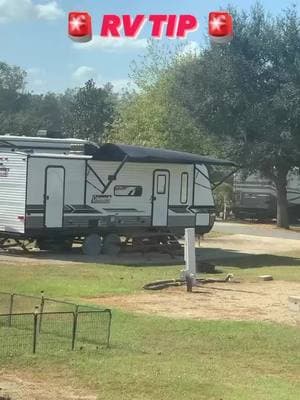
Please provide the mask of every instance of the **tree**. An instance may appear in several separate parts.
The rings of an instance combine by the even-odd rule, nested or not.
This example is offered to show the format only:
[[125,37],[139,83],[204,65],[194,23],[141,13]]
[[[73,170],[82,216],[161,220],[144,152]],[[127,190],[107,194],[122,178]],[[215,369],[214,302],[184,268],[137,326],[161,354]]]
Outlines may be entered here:
[[4,62],[0,62],[0,121],[1,119],[0,133],[7,133],[13,131],[14,127],[14,119],[15,114],[21,110],[24,106],[26,102],[26,97],[24,94],[25,82],[26,74],[23,70],[18,67],[14,66],[10,66]]
[[89,139],[99,143],[103,140],[108,133],[115,117],[116,96],[112,93],[112,87],[109,83],[102,88],[98,88],[93,80],[88,81],[84,87],[66,91],[65,95],[58,95],[54,93],[38,94],[34,94],[26,91],[26,72],[15,66],[10,66],[0,61],[0,117],[1,121],[0,130],[0,134],[4,134],[8,133],[18,135],[26,135],[35,136],[40,129],[47,130],[48,136],[53,137],[71,136],[80,138]]
[[279,227],[289,227],[287,205],[287,176],[289,169],[300,164],[300,29],[299,18],[295,7],[290,8],[276,18],[268,16],[260,4],[256,4],[248,14],[233,10],[235,37],[229,45],[210,44],[198,58],[194,58],[189,64],[177,69],[176,83],[173,87],[173,96],[180,96],[182,103],[191,116],[205,127],[209,133],[218,137],[220,141],[230,138],[231,148],[231,155],[250,171],[260,171],[264,176],[273,181],[277,189],[277,223]]
[[0,62],[0,112],[15,112],[19,110],[22,105],[23,96],[25,85],[26,72],[20,68],[15,66],[10,66],[4,62]]
[[163,147],[178,150],[206,153],[217,146],[212,146],[211,141],[206,135],[200,124],[195,122],[194,118],[181,106],[178,96],[173,96],[171,91],[175,77],[174,72],[178,65],[186,63],[188,59],[193,58],[193,54],[181,54],[181,47],[170,48],[155,42],[149,42],[146,55],[139,64],[134,63],[131,76],[137,88],[135,92],[125,94],[120,103],[119,118],[115,123],[109,139],[113,141],[155,147]]
[[[195,150],[196,144],[200,139],[201,134],[185,110],[178,106],[175,101],[173,102],[168,98],[167,91],[160,85],[158,85],[145,93],[132,94],[123,100],[119,110],[120,116],[119,120],[115,123],[113,131],[109,139],[113,141],[146,146],[171,148],[179,150]],[[204,148],[204,139],[201,144]]]
[[78,89],[72,92],[70,91],[67,92],[63,101],[65,106],[64,111],[65,113],[63,117],[66,134],[69,136],[78,138],[89,139],[97,143],[101,143],[107,135],[115,118],[115,106],[116,100],[112,91],[112,87],[109,83],[102,88],[97,87],[93,80],[89,80],[84,87]]

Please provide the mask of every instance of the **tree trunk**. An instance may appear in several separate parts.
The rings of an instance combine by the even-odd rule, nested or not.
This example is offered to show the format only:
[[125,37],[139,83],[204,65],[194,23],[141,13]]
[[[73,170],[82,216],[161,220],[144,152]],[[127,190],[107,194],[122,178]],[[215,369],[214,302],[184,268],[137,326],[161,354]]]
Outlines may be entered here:
[[288,229],[289,227],[288,205],[287,196],[287,172],[283,171],[278,171],[277,180],[276,178],[277,200],[277,226],[279,227]]

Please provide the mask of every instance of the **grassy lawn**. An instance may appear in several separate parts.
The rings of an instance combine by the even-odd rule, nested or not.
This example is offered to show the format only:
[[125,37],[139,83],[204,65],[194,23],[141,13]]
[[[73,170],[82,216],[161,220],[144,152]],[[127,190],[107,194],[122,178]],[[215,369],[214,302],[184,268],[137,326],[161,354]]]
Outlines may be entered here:
[[[62,264],[45,265],[31,264],[0,265],[0,291],[37,295],[43,290],[47,296],[76,301],[83,297],[91,297],[106,293],[127,294],[142,290],[144,284],[152,281],[179,278],[181,266],[145,267],[135,267],[95,264]],[[272,274],[275,279],[290,281],[300,281],[300,261],[299,254],[284,254],[279,256],[263,255],[251,255],[216,262],[217,269],[220,273],[216,277],[221,277],[232,272],[237,278],[254,280],[258,275]]]
[[[95,352],[59,352],[55,354],[27,354],[16,357],[2,358],[1,365],[9,370],[30,371],[41,379],[49,380],[64,379],[67,385],[86,388],[98,394],[99,400],[135,399],[140,400],[164,399],[253,400],[298,400],[300,391],[300,339],[299,328],[263,323],[208,321],[178,320],[125,313],[113,310],[112,349]],[[48,296],[77,301],[82,297],[93,296],[106,293],[128,294],[140,290],[144,283],[154,280],[178,277],[180,267],[130,267],[89,264],[62,265],[0,265],[0,290],[36,294],[43,289]],[[296,256],[283,255],[280,260],[267,258],[237,259],[219,267],[223,274],[234,271],[236,277],[251,279],[260,274],[271,273],[277,279],[300,280],[300,261],[297,267]]]

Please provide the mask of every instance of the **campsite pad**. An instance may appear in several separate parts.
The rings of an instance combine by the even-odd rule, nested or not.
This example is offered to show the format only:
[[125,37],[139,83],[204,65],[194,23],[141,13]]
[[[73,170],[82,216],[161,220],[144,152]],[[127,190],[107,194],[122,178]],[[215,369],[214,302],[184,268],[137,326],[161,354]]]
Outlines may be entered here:
[[[40,251],[34,251],[28,254],[19,248],[13,248],[8,251],[0,250],[0,263],[10,264],[18,262],[24,264],[28,263],[47,264],[55,264],[66,265],[72,263],[94,263],[103,264],[136,266],[167,265],[184,265],[183,255],[172,258],[169,254],[153,252],[143,254],[139,252],[133,253],[122,253],[115,257],[101,255],[97,257],[89,257],[82,254],[79,247],[74,247],[71,252],[63,254]],[[259,237],[240,234],[228,235],[216,238],[206,238],[199,243],[201,247],[197,249],[197,258],[203,261],[217,261],[240,257],[245,255],[258,254],[275,254],[295,251],[299,251],[300,240],[266,237]]]
[[203,285],[194,289],[193,293],[187,293],[185,287],[171,288],[157,292],[147,292],[137,293],[133,295],[113,296],[101,296],[97,298],[83,300],[111,307],[142,313],[152,314],[177,318],[183,318],[217,320],[239,320],[262,321],[281,323],[289,325],[300,325],[300,313],[294,313],[289,310],[288,305],[288,297],[294,295],[299,295],[300,291],[300,282],[271,281],[273,282],[264,282],[218,283]]
[[241,234],[236,234],[232,235],[223,236],[216,238],[208,238],[200,242],[201,247],[205,248],[204,257],[209,256],[207,249],[213,249],[211,255],[214,257],[218,257],[218,250],[232,250],[235,255],[239,256],[244,253],[253,254],[273,254],[285,252],[299,251],[300,245],[300,241],[296,239],[288,239],[276,237],[266,237]]

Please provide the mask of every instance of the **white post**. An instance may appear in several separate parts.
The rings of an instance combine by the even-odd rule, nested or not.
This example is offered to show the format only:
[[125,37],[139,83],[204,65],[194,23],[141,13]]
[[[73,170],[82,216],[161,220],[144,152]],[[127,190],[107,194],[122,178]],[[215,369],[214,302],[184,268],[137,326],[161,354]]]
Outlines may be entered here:
[[184,256],[186,268],[185,271],[185,275],[186,279],[192,281],[193,287],[196,283],[196,264],[195,243],[195,232],[194,228],[189,228],[185,229],[185,258]]

